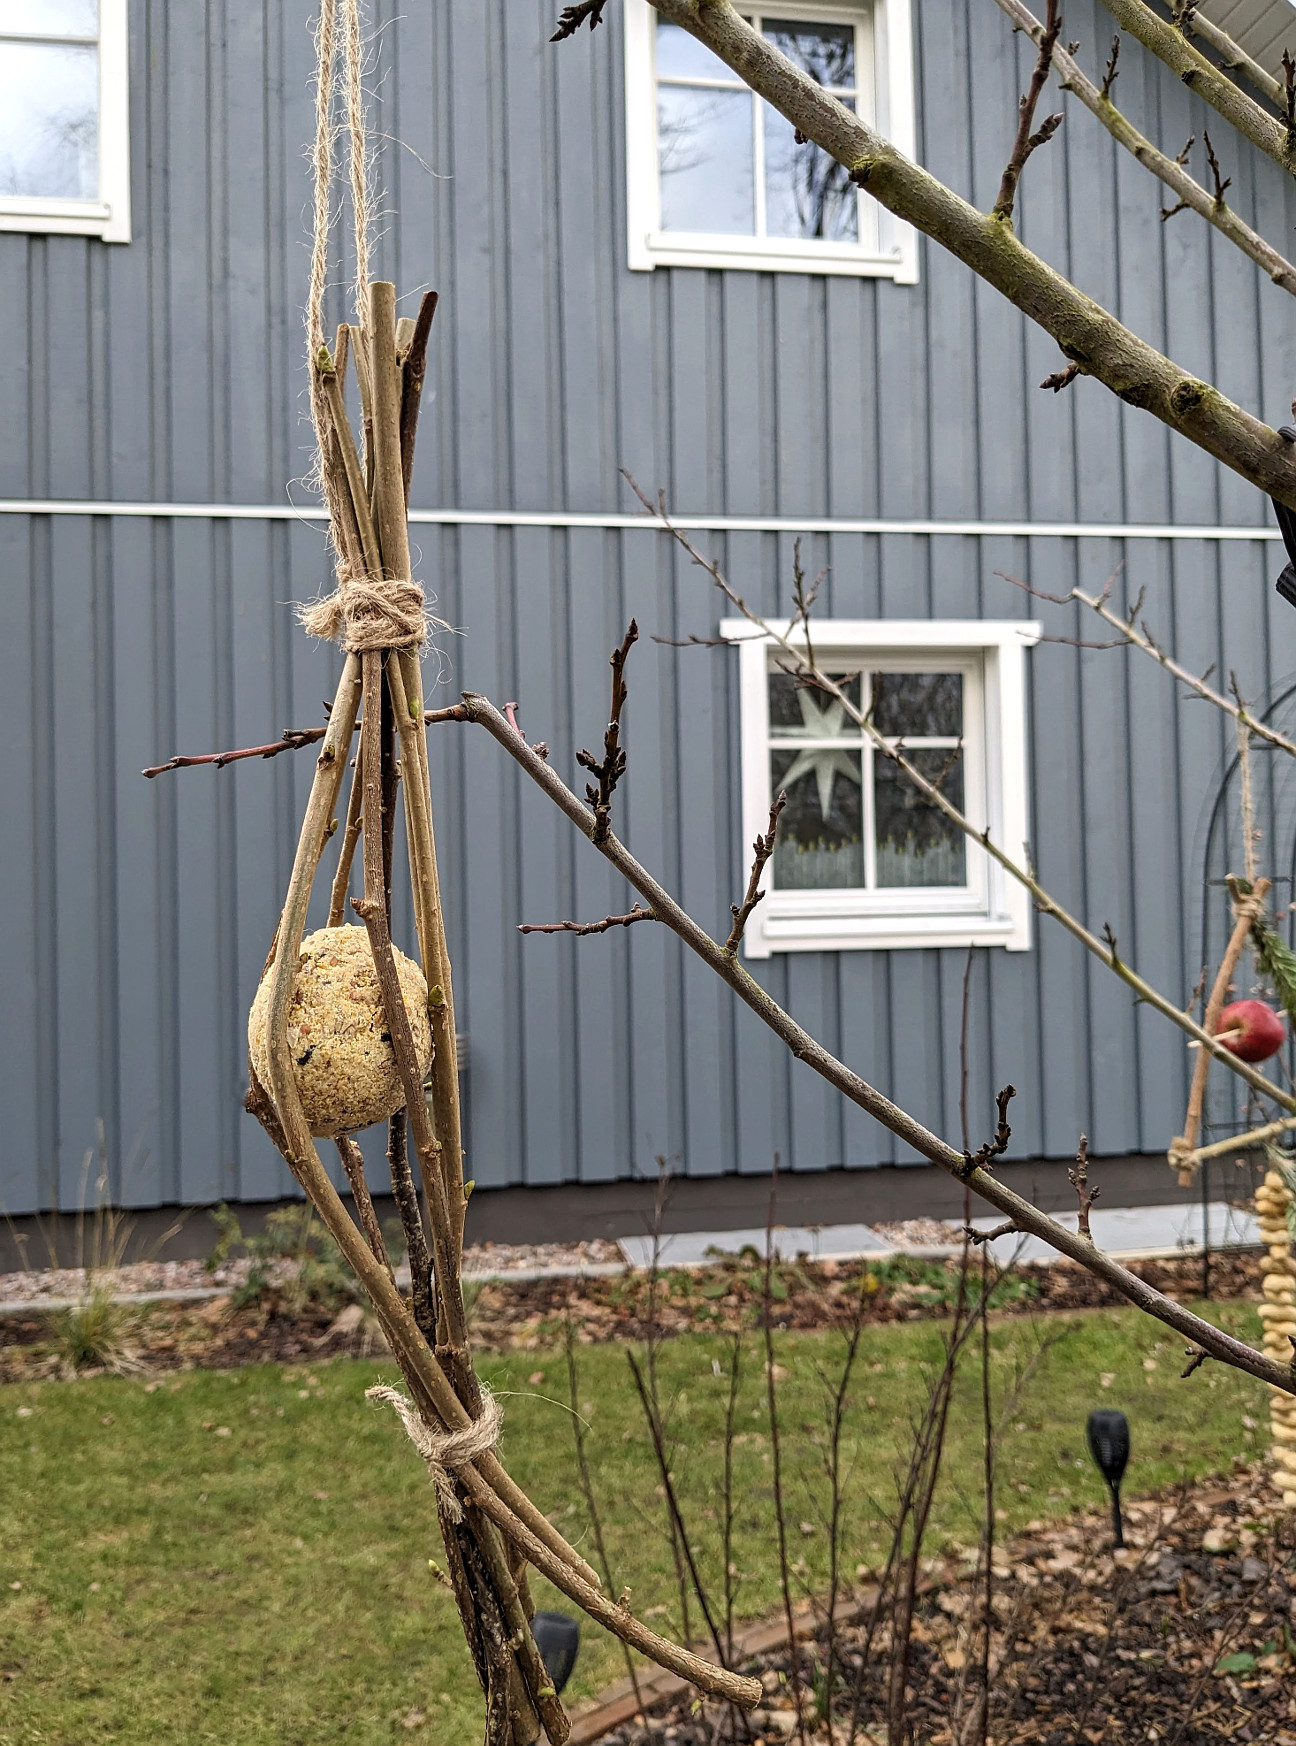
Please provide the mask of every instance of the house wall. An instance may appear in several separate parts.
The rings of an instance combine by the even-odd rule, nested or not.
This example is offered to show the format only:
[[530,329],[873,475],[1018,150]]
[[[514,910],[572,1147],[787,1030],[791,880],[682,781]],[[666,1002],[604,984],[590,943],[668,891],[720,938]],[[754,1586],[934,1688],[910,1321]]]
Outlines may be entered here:
[[[1028,616],[1004,569],[1055,592],[1122,573],[1159,635],[1191,666],[1230,672],[1256,697],[1292,673],[1296,620],[1271,591],[1278,549],[1262,540],[1118,539],[1112,523],[1265,528],[1267,506],[1251,488],[1091,383],[1055,396],[1034,386],[1060,363],[1052,343],[957,264],[923,243],[920,283],[672,269],[632,274],[626,266],[621,22],[550,48],[555,0],[450,0],[399,9],[383,0],[375,120],[385,211],[377,267],[404,288],[441,290],[412,502],[488,520],[416,526],[422,575],[460,635],[441,640],[442,697],[470,685],[512,699],[563,775],[603,729],[608,649],[638,616],[619,824],[633,849],[715,931],[742,885],[735,656],[650,641],[714,633],[722,603],[662,534],[641,528],[490,525],[514,511],[620,516],[635,508],[619,466],[684,512],[720,516],[1085,524],[1084,538],[828,531],[806,536],[807,567],[828,566],[822,610],[844,616]],[[1,777],[0,1200],[9,1213],[75,1205],[100,1134],[117,1196],[137,1205],[276,1197],[292,1186],[242,1104],[244,1020],[282,897],[310,770],[308,754],[141,781],[139,769],[174,752],[251,743],[318,719],[337,661],[295,630],[290,608],[328,580],[318,519],[4,512],[0,525],[7,623],[0,651],[8,733]],[[307,5],[132,5],[133,244],[0,235],[0,401],[18,438],[0,446],[0,498],[284,507],[310,464],[300,322],[307,258],[311,51]],[[516,924],[624,908],[628,893],[483,736],[448,726],[431,743],[461,1025],[469,1034],[469,1168],[480,1186],[609,1181],[653,1169],[658,1154],[689,1175],[904,1163],[905,1151],[796,1064],[664,930],[647,926],[587,941],[516,934]],[[1174,998],[1186,1000],[1200,969],[1205,821],[1229,750],[1223,720],[1123,653],[1044,642],[1030,657],[1033,844],[1041,879]],[[1073,103],[1064,129],[1028,166],[1019,202],[1023,238],[1180,362],[1277,424],[1296,384],[1292,305],[1191,214],[1159,222],[1160,188]],[[1158,1152],[1181,1121],[1187,1060],[1182,1041],[1056,927],[1042,922],[1032,952],[980,954],[970,987],[969,1070],[974,1133],[988,1125],[995,1085],[1016,1083],[1015,1154],[1064,1158],[1083,1128],[1101,1153]],[[826,1042],[924,1121],[957,1139],[963,952],[859,952],[775,958],[755,974]],[[984,208],[993,200],[1029,68],[1022,44],[983,0],[915,0],[921,158]],[[1116,94],[1151,136],[1173,151],[1207,119],[1184,88],[1127,42]],[[748,529],[697,536],[760,608],[787,612],[793,536]],[[1229,136],[1217,140],[1235,204],[1280,246],[1296,224],[1291,181]],[[1106,54],[1108,15],[1077,0],[1066,23],[1089,66]],[[1092,637],[1068,611],[1043,608],[1051,632]]]

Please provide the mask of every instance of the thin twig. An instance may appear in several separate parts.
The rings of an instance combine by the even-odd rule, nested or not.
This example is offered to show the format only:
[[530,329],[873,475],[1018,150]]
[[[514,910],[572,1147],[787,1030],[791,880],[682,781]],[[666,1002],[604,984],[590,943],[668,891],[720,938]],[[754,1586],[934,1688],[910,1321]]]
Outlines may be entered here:
[[[1145,619],[1138,625],[1139,606],[1124,618],[1110,607],[1108,598],[1116,576],[1111,577],[1099,595],[1092,595],[1077,587],[1062,595],[1051,594],[1005,572],[997,571],[996,575],[1034,598],[1061,605],[1076,601],[1093,611],[1118,633],[1122,641],[1148,655],[1173,677],[1236,721],[1244,721],[1252,734],[1296,758],[1296,742],[1256,717],[1237,699],[1232,700],[1208,684],[1204,675],[1194,674],[1168,655],[1153,636]],[[1112,648],[1121,644],[1117,642],[1091,646]]]
[[601,23],[607,0],[578,0],[578,3],[569,5],[563,8],[555,31],[549,40],[553,43],[562,41],[575,35],[587,20],[591,33]]
[[610,829],[611,798],[626,767],[626,754],[620,743],[621,716],[628,694],[623,676],[628,653],[639,635],[637,623],[633,618],[622,642],[610,658],[612,673],[610,715],[604,738],[604,759],[599,763],[587,749],[577,752],[577,763],[597,777],[598,787],[587,784],[586,796],[595,813],[598,842]]
[[701,1577],[692,1545],[678,1500],[660,1417],[651,1398],[645,1377],[632,1349],[627,1347],[626,1356],[648,1425],[667,1505],[718,1662],[722,1667],[726,1665],[725,1647],[720,1630],[712,1611],[708,1594]]
[[786,1516],[783,1493],[781,1444],[773,1337],[773,1308],[772,1277],[777,1186],[779,1158],[775,1154],[768,1205],[762,1291],[762,1320],[765,1357],[767,1407],[771,1442],[771,1477],[775,1513],[780,1587],[787,1635],[790,1666],[789,1687],[794,1705],[799,1746],[808,1746],[802,1693],[800,1687],[799,1659],[795,1629],[787,1541]]
[[1060,112],[1048,116],[1036,132],[1031,131],[1039,98],[1047,82],[1055,48],[1062,26],[1060,0],[1048,0],[1046,19],[1035,66],[1027,92],[1020,99],[1017,131],[1011,155],[1003,173],[999,193],[992,211],[995,217],[1011,227],[1018,182],[1029,156],[1051,138],[1064,119]]
[[787,803],[786,792],[781,790],[771,804],[767,834],[757,836],[753,844],[754,858],[745,896],[741,905],[731,905],[733,925],[723,949],[730,957],[734,956],[743,937],[748,918],[765,894],[760,888],[759,883],[765,868],[774,853],[779,818]]
[[604,934],[614,927],[627,927],[639,921],[658,919],[651,910],[636,903],[628,913],[606,916],[600,921],[584,923],[565,921],[547,924],[519,924],[517,931],[523,934],[539,933],[543,934],[570,933],[582,936]]
[[1074,1165],[1068,1168],[1068,1178],[1076,1193],[1078,1202],[1078,1233],[1092,1242],[1090,1215],[1093,1205],[1099,1197],[1101,1191],[1098,1185],[1090,1187],[1088,1179],[1088,1137],[1082,1133],[1079,1141]]
[[[609,1593],[617,1592],[604,1537],[601,1512],[598,1507],[585,1440],[585,1422],[579,1406],[579,1391],[574,1332],[569,1315],[564,1322],[564,1339],[568,1376],[571,1418],[579,1478],[602,1575]],[[628,1647],[622,1642],[621,1646],[629,1680],[639,1715],[643,1715],[643,1704],[636,1665]]]
[[359,1146],[349,1135],[337,1135],[335,1145],[347,1176],[356,1206],[360,1226],[375,1257],[394,1279],[394,1274],[382,1235],[381,1229],[366,1180],[364,1158]]
[[983,1144],[974,1155],[964,1151],[965,1172],[970,1175],[973,1170],[987,1166],[990,1161],[1006,1152],[1011,1139],[1011,1128],[1007,1119],[1009,1106],[1017,1088],[1010,1084],[996,1093],[997,1125],[995,1135]]
[[[327,732],[327,724],[311,729],[285,729],[279,739],[267,744],[214,753],[175,756],[165,763],[144,769],[140,774],[150,779],[172,770],[207,765],[219,768],[238,761],[253,758],[272,758],[283,752],[303,749],[322,740]],[[469,719],[463,704],[456,704],[441,709],[424,711],[423,718],[425,726],[448,722],[465,722]],[[363,725],[356,722],[356,731]]]

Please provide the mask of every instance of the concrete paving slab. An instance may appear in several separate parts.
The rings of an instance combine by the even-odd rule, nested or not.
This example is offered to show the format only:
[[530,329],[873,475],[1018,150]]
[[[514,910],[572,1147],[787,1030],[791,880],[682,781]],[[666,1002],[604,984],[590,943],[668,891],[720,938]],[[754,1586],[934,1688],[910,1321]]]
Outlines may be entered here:
[[[790,1261],[802,1252],[818,1260],[890,1255],[895,1252],[873,1229],[861,1223],[826,1226],[776,1226],[773,1231],[775,1254]],[[670,1234],[660,1237],[659,1265],[680,1267],[701,1266],[713,1259],[713,1250],[732,1257],[751,1246],[761,1258],[765,1255],[767,1232],[764,1226],[734,1230]],[[628,1261],[636,1267],[648,1267],[652,1263],[653,1239],[646,1235],[619,1238],[619,1244]]]
[[[1218,1201],[1206,1208],[1182,1200],[1172,1204],[1131,1208],[1093,1208],[1090,1228],[1096,1247],[1114,1256],[1146,1256],[1201,1252],[1204,1230],[1208,1230],[1210,1246],[1215,1249],[1258,1246],[1260,1239],[1254,1214]],[[1015,1258],[1019,1263],[1052,1259],[1056,1252],[1039,1238],[1012,1236],[998,1239],[990,1248],[1001,1265]],[[988,1231],[1004,1221],[998,1214],[973,1219],[976,1229]],[[1060,1214],[1057,1221],[1074,1231],[1079,1226],[1077,1213]]]

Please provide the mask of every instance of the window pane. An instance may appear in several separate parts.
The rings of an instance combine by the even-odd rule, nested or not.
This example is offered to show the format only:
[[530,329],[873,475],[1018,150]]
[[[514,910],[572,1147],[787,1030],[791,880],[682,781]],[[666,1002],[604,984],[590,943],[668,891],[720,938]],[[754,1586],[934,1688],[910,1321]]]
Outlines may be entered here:
[[[769,717],[771,733],[777,737],[794,737],[839,738],[856,734],[860,731],[846,713],[843,705],[830,696],[799,683],[793,674],[774,672],[769,675]],[[848,675],[830,674],[855,707],[859,708],[860,682],[858,674]]]
[[768,236],[847,242],[858,242],[858,195],[846,169],[811,142],[797,143],[793,125],[768,105],[762,104],[765,140],[766,174],[766,229]]
[[762,32],[780,51],[823,86],[855,88],[855,28],[848,24],[815,23],[801,20],[780,20],[765,18]]
[[755,227],[751,93],[661,86],[658,93],[659,158],[661,182],[661,222],[663,230],[751,235]]
[[656,68],[658,77],[722,79],[738,86],[741,82],[736,74],[684,28],[658,19],[656,39]]
[[0,195],[94,200],[98,195],[98,52],[93,46],[0,43],[0,168]]
[[873,723],[887,737],[963,737],[962,677],[961,673],[879,673],[873,679]]
[[[896,765],[880,753],[874,755],[874,789],[877,887],[883,888],[967,885],[965,833],[929,802]],[[958,808],[963,806],[962,754],[952,750],[921,749],[908,754],[908,760]]]
[[840,749],[772,750],[771,755],[771,793],[787,790],[787,804],[780,818],[773,862],[775,884],[779,890],[861,888],[864,884],[864,854],[862,823],[861,754]]
[[97,0],[0,0],[0,33],[11,32],[56,35],[64,34],[94,36],[98,30]]

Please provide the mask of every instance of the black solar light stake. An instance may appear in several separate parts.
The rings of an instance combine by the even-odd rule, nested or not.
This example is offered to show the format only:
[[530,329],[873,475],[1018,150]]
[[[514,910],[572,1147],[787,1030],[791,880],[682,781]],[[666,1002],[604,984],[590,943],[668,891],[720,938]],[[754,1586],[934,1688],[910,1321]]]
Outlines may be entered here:
[[573,1670],[579,1649],[579,1627],[577,1619],[561,1613],[540,1611],[535,1614],[532,1623],[534,1640],[557,1693],[561,1693]]
[[1098,1409],[1090,1412],[1087,1423],[1087,1439],[1089,1450],[1111,1492],[1114,1544],[1116,1548],[1124,1547],[1123,1526],[1120,1505],[1120,1486],[1130,1454],[1130,1435],[1128,1422],[1123,1412],[1111,1409]]
[[[557,1694],[561,1694],[574,1668],[579,1648],[579,1626],[576,1618],[560,1613],[538,1610],[531,1621],[532,1634],[543,1663]],[[531,1745],[539,1746],[540,1736]]]

